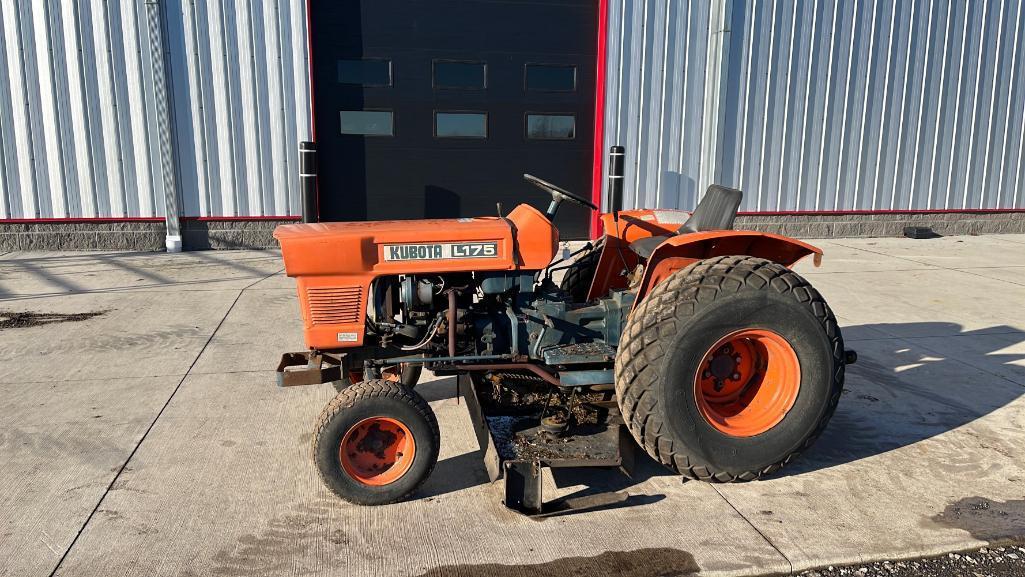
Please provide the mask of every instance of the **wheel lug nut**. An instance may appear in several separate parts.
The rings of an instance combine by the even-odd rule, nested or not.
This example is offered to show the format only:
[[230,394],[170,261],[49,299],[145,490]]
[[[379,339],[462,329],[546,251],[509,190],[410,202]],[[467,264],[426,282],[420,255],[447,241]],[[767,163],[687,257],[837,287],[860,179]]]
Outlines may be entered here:
[[702,375],[704,379],[705,378],[709,378],[711,376],[711,372],[709,370],[705,370]]
[[738,380],[740,379],[740,375],[739,373],[735,373],[732,375],[732,379],[734,380]]

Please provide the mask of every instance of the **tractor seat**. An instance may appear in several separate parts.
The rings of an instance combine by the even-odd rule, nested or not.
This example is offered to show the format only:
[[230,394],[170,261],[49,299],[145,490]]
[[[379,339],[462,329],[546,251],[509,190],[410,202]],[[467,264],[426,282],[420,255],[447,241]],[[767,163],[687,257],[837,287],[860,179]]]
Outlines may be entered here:
[[[675,235],[714,230],[729,230],[733,228],[734,221],[743,196],[742,191],[715,184],[709,186],[706,192],[695,209],[685,223],[677,229]],[[670,237],[666,236],[654,236],[636,240],[629,245],[630,249],[643,259],[648,259],[657,247]]]

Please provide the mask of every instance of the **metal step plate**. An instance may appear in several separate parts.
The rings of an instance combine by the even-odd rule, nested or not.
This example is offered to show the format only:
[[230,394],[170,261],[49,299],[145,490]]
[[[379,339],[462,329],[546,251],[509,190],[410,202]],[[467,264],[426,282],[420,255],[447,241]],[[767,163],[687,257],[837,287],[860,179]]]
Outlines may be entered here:
[[590,342],[588,343],[577,343],[548,348],[542,354],[547,365],[562,365],[604,363],[614,361],[616,349],[603,342]]

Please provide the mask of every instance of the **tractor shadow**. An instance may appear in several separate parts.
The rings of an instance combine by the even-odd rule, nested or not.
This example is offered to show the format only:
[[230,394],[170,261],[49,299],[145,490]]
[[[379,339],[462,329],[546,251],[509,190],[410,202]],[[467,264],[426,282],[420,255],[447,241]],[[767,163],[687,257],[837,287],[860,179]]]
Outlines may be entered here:
[[[808,451],[773,477],[780,478],[831,468],[907,447],[972,423],[1010,404],[1025,394],[1025,331],[1011,326],[995,326],[969,331],[955,323],[925,322],[921,323],[877,324],[843,327],[847,347],[858,351],[859,361],[847,368],[845,385],[837,410],[822,435]],[[626,492],[631,497],[606,509],[641,505],[662,500],[666,495],[646,495],[641,488],[650,478],[675,476],[638,448],[633,476],[628,477],[619,470],[590,468],[551,470],[558,488],[584,487],[569,495],[560,494],[560,498],[578,498],[609,492]],[[442,494],[488,483],[480,450],[439,461],[431,483],[422,497]],[[423,390],[430,401],[455,397],[455,382],[447,379]],[[993,436],[979,443],[1018,446],[1023,440]],[[937,459],[960,458],[933,447]]]
[[[822,435],[808,450],[775,477],[785,477],[833,467],[901,449],[970,424],[1014,402],[1025,393],[1025,331],[1015,327],[997,326],[967,331],[955,323],[932,322],[922,323],[878,324],[843,327],[847,348],[857,350],[859,357],[857,363],[847,367],[845,385],[836,411]],[[1014,447],[1022,444],[1023,439],[1007,438],[993,434],[978,440],[979,444]],[[938,461],[964,458],[946,452],[963,452],[955,448],[929,445]],[[984,434],[970,428],[967,433],[974,437]]]
[[[449,457],[439,459],[433,472],[414,498],[423,498],[427,499],[464,490],[489,483],[489,478],[484,466],[483,451],[479,449]],[[430,372],[425,371],[420,382],[416,387],[416,392],[429,403],[461,403],[456,377],[432,377]],[[445,431],[442,431],[442,443],[445,444]]]

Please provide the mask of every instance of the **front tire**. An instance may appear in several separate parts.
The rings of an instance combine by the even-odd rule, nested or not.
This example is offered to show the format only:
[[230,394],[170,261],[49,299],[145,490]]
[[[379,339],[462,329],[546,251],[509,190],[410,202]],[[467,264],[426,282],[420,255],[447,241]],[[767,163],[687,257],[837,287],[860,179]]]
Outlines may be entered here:
[[379,505],[400,501],[412,494],[429,476],[437,462],[440,444],[440,431],[435,415],[425,400],[410,388],[400,383],[386,380],[371,380],[358,383],[343,390],[325,408],[318,421],[313,448],[315,461],[322,480],[335,494],[349,502],[364,505]]
[[825,427],[837,404],[844,381],[844,345],[835,317],[821,296],[805,279],[779,264],[749,256],[724,256],[700,261],[672,275],[654,288],[629,318],[616,362],[616,389],[621,411],[634,438],[655,459],[686,477],[716,482],[751,481],[778,470],[811,445]]

